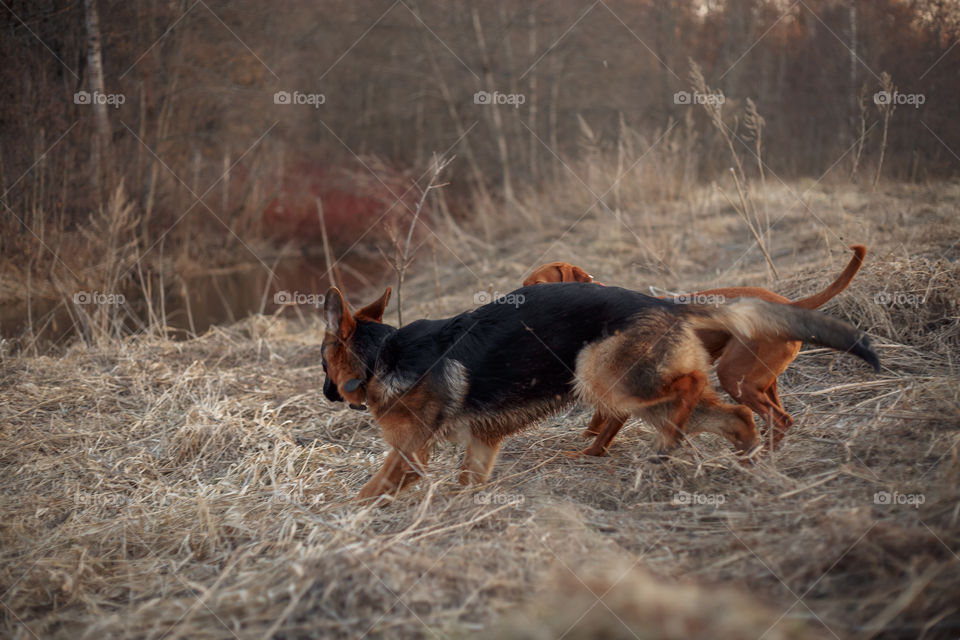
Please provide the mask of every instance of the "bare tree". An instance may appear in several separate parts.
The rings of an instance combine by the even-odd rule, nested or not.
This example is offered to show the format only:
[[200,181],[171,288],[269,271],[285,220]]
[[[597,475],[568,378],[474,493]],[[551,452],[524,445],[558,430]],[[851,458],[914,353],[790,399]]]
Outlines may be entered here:
[[878,109],[881,113],[883,126],[879,160],[873,186],[876,189],[882,173],[884,159],[887,147],[889,124],[896,107],[896,96],[897,88],[894,84],[891,75],[885,71],[881,75],[880,88],[881,86],[881,92],[877,94],[879,97],[876,101]]
[[86,33],[87,39],[87,63],[89,72],[90,104],[93,109],[96,135],[93,144],[93,183],[95,191],[99,192],[103,171],[103,160],[110,137],[110,127],[107,111],[107,102],[97,97],[105,94],[105,87],[102,56],[102,43],[99,16],[95,0],[84,0]]
[[[496,104],[491,103],[490,108],[501,166],[503,194],[505,201],[509,207],[514,201],[514,197],[511,177],[509,153],[501,111]],[[483,72],[486,89],[492,96],[496,90],[494,79],[491,69],[492,64],[489,55],[481,21],[477,7],[473,5],[471,13],[477,43],[483,59]]]

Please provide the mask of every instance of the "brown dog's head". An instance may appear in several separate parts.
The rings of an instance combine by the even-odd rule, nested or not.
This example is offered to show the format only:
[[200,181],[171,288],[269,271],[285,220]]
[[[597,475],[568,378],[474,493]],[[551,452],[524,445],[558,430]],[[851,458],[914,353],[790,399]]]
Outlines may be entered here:
[[552,262],[541,266],[534,270],[523,282],[523,286],[527,286],[544,283],[565,282],[581,282],[588,283],[593,282],[593,277],[580,267],[564,262]]
[[366,395],[366,386],[373,374],[373,367],[379,347],[385,337],[396,330],[382,323],[383,314],[391,293],[389,286],[379,299],[352,314],[340,291],[335,286],[326,293],[324,311],[327,327],[321,350],[323,368],[325,375],[323,390],[328,400],[335,402],[347,401],[353,409],[363,409]]

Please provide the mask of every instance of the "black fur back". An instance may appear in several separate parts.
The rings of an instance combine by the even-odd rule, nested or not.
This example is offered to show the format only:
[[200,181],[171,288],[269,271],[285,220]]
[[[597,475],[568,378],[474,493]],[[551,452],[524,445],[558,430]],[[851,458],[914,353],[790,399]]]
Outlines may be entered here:
[[400,329],[385,341],[376,367],[413,379],[440,374],[439,362],[445,357],[459,362],[468,370],[469,388],[462,407],[469,412],[509,410],[526,406],[532,401],[553,398],[564,399],[572,392],[576,359],[583,347],[626,327],[635,314],[651,307],[674,307],[671,303],[625,289],[581,283],[552,283],[520,288],[502,299],[446,320],[420,320]]

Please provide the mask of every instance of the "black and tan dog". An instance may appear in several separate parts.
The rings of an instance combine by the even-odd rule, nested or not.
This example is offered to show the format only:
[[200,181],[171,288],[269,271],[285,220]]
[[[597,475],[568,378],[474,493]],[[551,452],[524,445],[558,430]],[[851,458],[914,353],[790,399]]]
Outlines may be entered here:
[[878,368],[879,362],[866,335],[848,324],[817,312],[746,298],[723,305],[681,305],[621,288],[562,282],[521,288],[502,299],[448,319],[416,321],[398,330],[381,322],[391,289],[378,300],[352,314],[336,287],[327,292],[324,311],[328,329],[322,347],[325,374],[324,392],[329,401],[348,401],[353,408],[369,406],[391,448],[382,468],[360,491],[358,499],[371,498],[406,487],[422,477],[434,444],[443,438],[467,445],[459,481],[463,484],[486,481],[503,438],[581,398],[611,416],[637,415],[659,430],[658,451],[662,453],[676,445],[683,436],[706,430],[725,436],[743,453],[757,444],[756,426],[749,408],[723,404],[707,382],[710,358],[694,331],[707,328],[745,339],[779,335],[849,352]]
[[[783,335],[773,336],[744,343],[723,332],[703,330],[696,332],[716,364],[718,383],[733,398],[766,418],[770,448],[774,449],[795,421],[783,406],[778,390],[778,378],[798,356],[803,343]],[[808,309],[816,309],[846,289],[859,270],[866,254],[866,246],[850,245],[853,255],[843,272],[826,288],[806,298],[792,301],[771,291],[758,287],[732,287],[711,289],[691,294],[689,299],[712,300],[724,300],[747,297]],[[527,285],[552,282],[595,282],[582,268],[563,262],[553,262],[535,269],[522,284]],[[572,454],[605,456],[613,439],[623,425],[623,420],[610,420],[598,411],[583,436],[596,436],[594,442],[583,451]]]

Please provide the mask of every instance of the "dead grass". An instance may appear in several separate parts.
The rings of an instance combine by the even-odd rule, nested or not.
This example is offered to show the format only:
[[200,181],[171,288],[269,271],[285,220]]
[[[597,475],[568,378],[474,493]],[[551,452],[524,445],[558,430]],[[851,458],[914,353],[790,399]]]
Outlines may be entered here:
[[[578,434],[589,415],[578,407],[507,441],[489,487],[461,492],[452,478],[461,452],[450,444],[441,446],[428,483],[381,510],[345,504],[375,470],[385,449],[368,415],[329,405],[321,396],[320,319],[304,323],[259,316],[182,343],[144,336],[72,348],[60,357],[16,357],[0,350],[0,499],[2,503],[0,586],[4,636],[18,638],[400,637],[485,635],[516,638],[955,637],[960,629],[960,387],[957,372],[959,274],[956,248],[959,187],[896,187],[873,195],[819,184],[797,201],[802,185],[770,186],[763,204],[784,216],[773,225],[772,255],[785,279],[771,287],[791,297],[809,293],[830,281],[846,262],[845,243],[862,242],[872,251],[852,287],[825,308],[872,331],[886,369],[877,376],[852,359],[809,348],[781,380],[786,406],[799,422],[778,453],[749,468],[735,463],[723,442],[700,436],[665,465],[648,462],[651,435],[641,423],[626,427],[607,458],[570,460],[560,452],[583,446]],[[517,231],[491,254],[472,246],[444,259],[442,278],[422,264],[408,285],[410,317],[438,316],[471,307],[475,290],[510,291],[534,265],[559,258],[579,262],[604,282],[677,290],[718,285],[765,284],[763,257],[749,245],[735,213],[709,193],[693,192],[658,211],[624,210],[622,232],[612,235],[610,214],[598,209],[574,224],[582,210],[574,197],[545,231]],[[877,492],[923,497],[922,504],[877,504]]]

